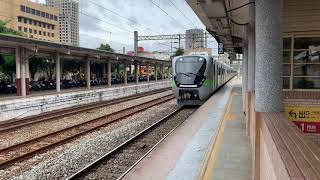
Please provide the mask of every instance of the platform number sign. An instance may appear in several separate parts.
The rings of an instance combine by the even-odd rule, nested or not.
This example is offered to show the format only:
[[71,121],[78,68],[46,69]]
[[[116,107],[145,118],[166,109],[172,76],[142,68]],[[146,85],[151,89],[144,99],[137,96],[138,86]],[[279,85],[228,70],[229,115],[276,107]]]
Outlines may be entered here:
[[224,54],[224,44],[222,43],[218,43],[218,54]]
[[299,107],[285,106],[284,108],[287,118],[295,123],[303,132],[310,133],[320,133],[320,107]]

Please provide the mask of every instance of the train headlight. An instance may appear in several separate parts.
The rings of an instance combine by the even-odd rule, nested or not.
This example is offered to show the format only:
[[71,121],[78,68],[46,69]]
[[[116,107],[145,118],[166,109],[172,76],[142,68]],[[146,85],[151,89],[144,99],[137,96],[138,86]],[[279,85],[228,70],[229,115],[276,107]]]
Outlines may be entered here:
[[203,76],[201,81],[199,81],[198,85],[199,87],[203,85],[206,79],[206,78],[207,77]]

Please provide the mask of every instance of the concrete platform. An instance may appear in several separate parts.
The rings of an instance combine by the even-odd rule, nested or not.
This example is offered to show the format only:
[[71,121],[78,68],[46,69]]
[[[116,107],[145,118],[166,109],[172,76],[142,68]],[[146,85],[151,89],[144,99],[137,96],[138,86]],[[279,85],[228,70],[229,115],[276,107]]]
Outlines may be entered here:
[[77,105],[81,105],[90,103],[95,102],[109,100],[122,97],[150,91],[165,88],[170,87],[170,83],[169,79],[164,81],[155,81],[147,83],[131,84],[119,86],[94,88],[94,89],[87,90],[69,91],[58,93],[41,94],[33,95],[25,97],[11,97],[7,99],[0,99],[0,121],[3,121],[14,118],[22,118],[27,116],[36,115],[45,112],[65,108]]
[[[222,173],[229,171],[222,171],[225,168],[220,169],[221,163],[227,167],[232,165],[232,161],[228,162],[224,159],[219,160],[216,166],[211,166],[212,160],[212,156],[219,157],[224,157],[226,154],[212,153],[213,147],[221,147],[221,152],[234,149],[229,146],[217,145],[218,139],[222,137],[223,129],[227,136],[231,130],[231,134],[239,137],[242,132],[243,125],[236,124],[232,125],[224,125],[226,117],[225,115],[230,113],[227,110],[231,103],[234,111],[233,114],[237,114],[238,121],[243,120],[240,110],[242,106],[241,101],[239,103],[239,98],[235,101],[236,103],[229,101],[234,86],[239,86],[239,79],[234,79],[221,89],[214,95],[192,115],[178,128],[171,134],[152,151],[126,175],[123,179],[128,180],[142,180],[146,179],[151,180],[166,179],[170,180],[183,179],[202,179],[209,172],[217,171],[211,174],[219,175],[218,171]],[[248,143],[246,140],[237,142],[232,141],[234,148],[236,146],[245,151],[247,148],[242,148],[243,146],[247,147]],[[250,167],[251,160],[249,159],[241,166]],[[250,172],[244,171],[245,177],[250,177]],[[221,141],[227,143],[231,139],[226,138]],[[215,177],[209,175],[207,179],[214,179]],[[236,158],[236,155],[232,154],[232,158]],[[239,163],[242,163],[242,159],[239,159]],[[238,179],[235,175],[232,179]],[[230,156],[226,156],[228,160]],[[235,151],[240,150],[236,148]],[[241,157],[243,154],[239,154]]]
[[214,143],[212,143],[212,148],[210,148],[208,155],[203,167],[203,172],[200,179],[221,180],[231,180],[235,179],[240,180],[247,180],[252,179],[252,156],[250,140],[249,136],[246,136],[246,126],[244,114],[241,110],[242,102],[242,98],[241,87],[235,86],[232,94],[229,106],[225,114],[221,129],[220,130]]
[[[55,89],[53,90],[44,90],[34,91],[30,91],[30,93],[27,97],[17,96],[16,97],[16,93],[10,94],[0,94],[0,101],[12,100],[17,99],[27,98],[32,97],[50,95],[59,94],[75,92],[85,91],[89,90],[85,87],[75,87],[73,88],[61,89],[60,93],[57,93]],[[123,83],[121,84],[112,84],[112,86],[110,87],[107,85],[103,85],[91,86],[90,90],[108,89],[109,88],[122,87],[125,86]],[[154,82],[169,81],[167,80],[157,80],[159,81],[150,80],[149,82],[143,81],[144,82],[139,82],[139,84],[156,83]],[[135,82],[128,82],[127,86],[131,85],[135,85]]]

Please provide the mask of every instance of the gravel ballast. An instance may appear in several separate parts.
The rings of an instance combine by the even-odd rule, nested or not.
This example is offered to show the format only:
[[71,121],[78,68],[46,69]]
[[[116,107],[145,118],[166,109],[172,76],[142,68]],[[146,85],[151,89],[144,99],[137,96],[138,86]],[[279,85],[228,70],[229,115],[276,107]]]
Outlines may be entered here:
[[118,111],[122,109],[126,108],[158,98],[166,95],[171,94],[171,91],[167,91],[162,93],[161,93],[140,98],[121,103],[100,108],[84,112],[50,121],[44,122],[39,123],[18,129],[13,131],[0,134],[0,149],[29,140],[36,137],[54,132],[64,128],[68,127],[85,122],[98,117]]
[[[37,161],[41,163],[30,170],[15,178],[16,179],[60,179],[75,172],[85,165],[106,152],[112,149],[137,133],[143,129],[156,121],[161,117],[177,108],[175,99],[166,103],[150,108],[143,112],[137,114],[118,122],[112,124],[94,133],[88,135],[72,143],[69,143],[46,153],[42,154],[27,161],[18,164],[4,171],[0,172],[0,174],[4,174],[3,178],[15,176],[28,169],[22,167],[29,167]],[[44,159],[48,159],[42,163]]]
[[80,179],[117,179],[131,167],[135,163],[144,155],[165,136],[172,130],[186,120],[187,118],[195,109],[183,109],[174,115],[168,118],[160,123],[156,126],[139,137],[124,147],[95,167],[85,174],[86,175]]

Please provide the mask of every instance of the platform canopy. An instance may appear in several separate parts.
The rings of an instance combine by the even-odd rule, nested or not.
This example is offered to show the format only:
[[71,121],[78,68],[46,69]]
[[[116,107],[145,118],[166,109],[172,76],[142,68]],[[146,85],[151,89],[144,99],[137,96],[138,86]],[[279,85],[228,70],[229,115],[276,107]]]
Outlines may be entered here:
[[234,52],[236,47],[241,47],[244,39],[246,39],[245,34],[245,26],[249,20],[249,8],[248,6],[249,0],[187,0],[187,2],[206,27],[208,32],[219,42],[224,44],[225,49],[229,52]]
[[28,53],[31,56],[35,56],[48,57],[52,56],[56,53],[61,54],[64,59],[79,60],[83,60],[87,59],[95,61],[99,61],[103,62],[108,60],[115,61],[119,61],[130,64],[134,62],[141,64],[156,64],[171,65],[170,61],[149,58],[136,56],[131,56],[123,54],[116,53],[100,50],[73,46],[50,42],[32,39],[27,38],[23,37],[4,34],[0,34],[0,53],[10,53],[14,54],[15,50],[14,49],[18,46],[22,47],[29,50]]

